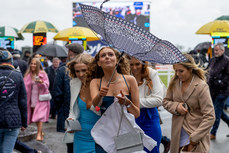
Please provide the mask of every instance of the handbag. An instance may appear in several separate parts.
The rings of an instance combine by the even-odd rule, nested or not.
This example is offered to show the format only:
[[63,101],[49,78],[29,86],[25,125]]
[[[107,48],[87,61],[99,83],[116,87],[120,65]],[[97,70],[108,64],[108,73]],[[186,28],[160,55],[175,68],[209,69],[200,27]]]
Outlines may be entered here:
[[[130,132],[123,134],[119,135],[120,129],[121,124],[123,117],[127,117],[124,114],[123,109],[123,105],[122,108],[121,113],[121,118],[119,124],[118,132],[116,137],[114,137],[114,139],[116,147],[117,153],[128,153],[138,151],[142,151],[144,149],[142,140],[141,133],[133,128],[134,130]],[[128,118],[127,120],[130,125]]]
[[50,93],[46,93],[48,94],[40,94],[39,97],[39,101],[47,101],[52,99],[52,97]]
[[79,121],[77,120],[66,120],[67,127],[67,131],[81,131],[82,129],[82,128]]

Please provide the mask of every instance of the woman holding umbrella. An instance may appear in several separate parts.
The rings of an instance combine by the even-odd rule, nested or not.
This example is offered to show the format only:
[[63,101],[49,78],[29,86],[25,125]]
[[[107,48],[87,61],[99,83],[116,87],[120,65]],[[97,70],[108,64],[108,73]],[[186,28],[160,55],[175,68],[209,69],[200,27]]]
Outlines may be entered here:
[[[120,104],[125,104],[129,113],[134,114],[135,118],[139,117],[140,113],[139,106],[139,100],[137,83],[134,77],[129,75],[129,65],[126,58],[120,57],[120,53],[114,49],[110,47],[104,47],[96,54],[95,58],[89,66],[86,82],[90,82],[90,90],[93,106],[100,106],[102,115],[108,107],[114,102],[114,97],[118,98]],[[105,152],[102,147],[96,144],[96,152],[102,153]],[[114,70],[114,74],[111,80],[110,79]],[[108,86],[109,79],[111,84]],[[121,97],[116,95],[121,94]],[[117,69],[116,68],[116,64],[118,64]],[[118,60],[120,60],[119,65]]]
[[43,135],[42,130],[43,122],[47,122],[49,117],[50,105],[50,104],[49,100],[43,100],[45,101],[39,99],[39,95],[45,94],[49,93],[49,82],[48,77],[45,71],[44,71],[38,58],[33,58],[26,73],[25,74],[24,80],[27,94],[27,115],[28,119],[27,121],[29,125],[33,122],[35,122],[37,126],[37,135],[36,140],[41,141],[43,141]]

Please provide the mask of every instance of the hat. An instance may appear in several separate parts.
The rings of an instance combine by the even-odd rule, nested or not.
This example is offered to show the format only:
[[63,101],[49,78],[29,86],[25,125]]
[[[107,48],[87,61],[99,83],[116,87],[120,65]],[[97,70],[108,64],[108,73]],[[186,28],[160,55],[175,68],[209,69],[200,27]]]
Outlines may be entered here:
[[16,50],[15,50],[11,53],[13,57],[14,58],[20,58],[20,52]]
[[5,62],[10,63],[12,60],[12,56],[10,52],[6,50],[0,50],[0,63],[4,63]]
[[12,55],[19,54],[20,56],[20,52],[16,50],[15,49],[12,53]]
[[77,54],[83,53],[84,49],[84,48],[81,44],[77,43],[74,43],[66,45],[66,49],[67,48],[73,52]]

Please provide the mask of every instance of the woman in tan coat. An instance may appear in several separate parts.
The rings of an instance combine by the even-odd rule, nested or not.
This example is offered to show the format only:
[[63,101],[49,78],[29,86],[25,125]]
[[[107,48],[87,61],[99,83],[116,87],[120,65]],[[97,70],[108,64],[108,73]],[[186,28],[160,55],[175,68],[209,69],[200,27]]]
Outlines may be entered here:
[[209,133],[212,126],[215,118],[214,113],[214,109],[210,95],[208,86],[205,81],[205,72],[196,65],[193,58],[190,55],[186,54],[187,62],[179,63],[174,65],[175,74],[171,81],[168,89],[167,94],[163,101],[163,105],[166,110],[173,114],[172,119],[171,147],[171,153],[179,153],[181,149],[184,151],[208,153],[210,148],[210,140]]

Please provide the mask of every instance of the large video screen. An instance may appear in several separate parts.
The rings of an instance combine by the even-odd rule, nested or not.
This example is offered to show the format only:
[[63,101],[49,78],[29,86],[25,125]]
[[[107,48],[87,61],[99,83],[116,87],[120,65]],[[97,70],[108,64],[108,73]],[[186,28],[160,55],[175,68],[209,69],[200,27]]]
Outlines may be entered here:
[[[150,25],[150,2],[127,2],[123,1],[123,2],[118,1],[110,2],[112,1],[105,3],[103,6],[103,11],[110,14],[115,16],[126,20],[136,24],[146,30],[149,31]],[[83,19],[82,14],[80,10],[79,3],[77,2],[73,2],[73,26],[82,26],[87,27],[87,25]],[[82,4],[84,4],[94,6],[99,8],[101,4],[101,2],[82,2]]]
[[14,38],[12,37],[0,37],[0,47],[4,48],[5,49],[11,48],[14,49]]

